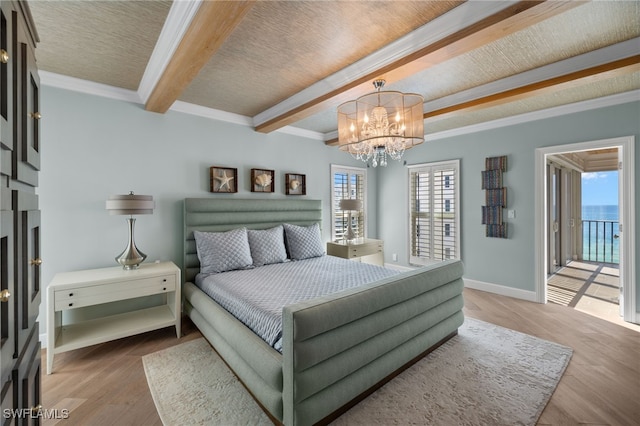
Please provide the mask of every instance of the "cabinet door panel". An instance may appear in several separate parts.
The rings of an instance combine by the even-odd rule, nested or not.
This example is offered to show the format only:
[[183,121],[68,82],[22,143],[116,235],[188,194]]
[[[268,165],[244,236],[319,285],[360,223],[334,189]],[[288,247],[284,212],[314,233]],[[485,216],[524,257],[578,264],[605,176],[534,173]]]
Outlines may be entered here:
[[[13,112],[11,97],[13,90],[13,76],[11,63],[13,54],[11,50],[12,41],[12,26],[11,11],[3,1],[0,5],[0,110],[0,149],[5,150],[10,150],[13,145],[13,132],[12,128]],[[5,165],[0,161],[0,167]]]
[[23,83],[24,90],[23,93],[24,98],[23,105],[26,109],[23,111],[24,125],[23,153],[22,160],[36,170],[40,170],[40,117],[39,88],[40,84],[35,63],[34,51],[25,44],[21,44],[23,51],[22,57],[26,62],[25,73]]
[[14,285],[15,281],[13,263],[14,265],[13,211],[0,211],[0,291],[6,291],[4,301],[0,303],[0,366],[1,376],[3,380],[1,389],[5,384],[4,379],[10,376],[11,369],[13,368],[14,358],[17,356],[15,343],[15,329],[12,325],[14,321],[15,291]]
[[21,240],[22,244],[21,251],[21,266],[22,276],[21,283],[22,287],[20,292],[22,301],[21,318],[20,318],[22,333],[29,330],[36,319],[39,312],[39,307],[41,298],[40,249],[40,210],[21,211]]

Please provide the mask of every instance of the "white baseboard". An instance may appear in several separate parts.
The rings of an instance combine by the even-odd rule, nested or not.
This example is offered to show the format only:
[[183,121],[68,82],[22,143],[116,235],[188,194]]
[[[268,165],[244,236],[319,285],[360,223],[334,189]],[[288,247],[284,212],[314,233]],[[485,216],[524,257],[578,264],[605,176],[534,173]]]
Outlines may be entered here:
[[536,293],[533,291],[528,291],[500,285],[464,278],[463,277],[465,287],[501,295],[534,302],[536,302]]

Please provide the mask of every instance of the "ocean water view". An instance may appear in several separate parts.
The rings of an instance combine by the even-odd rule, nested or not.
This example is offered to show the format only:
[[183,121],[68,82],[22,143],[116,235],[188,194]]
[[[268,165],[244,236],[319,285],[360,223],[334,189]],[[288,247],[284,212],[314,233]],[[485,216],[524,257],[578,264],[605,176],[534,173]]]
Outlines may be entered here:
[[617,205],[582,205],[582,212],[583,238],[583,259],[591,261],[614,263],[619,263],[619,238],[615,238],[619,233],[619,210]]

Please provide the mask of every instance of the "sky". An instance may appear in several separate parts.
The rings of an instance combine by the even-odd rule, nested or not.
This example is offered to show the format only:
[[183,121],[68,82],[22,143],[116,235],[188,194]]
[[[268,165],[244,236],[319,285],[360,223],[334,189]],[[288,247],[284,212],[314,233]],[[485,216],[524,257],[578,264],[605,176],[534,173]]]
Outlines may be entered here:
[[602,172],[582,173],[582,205],[618,205],[618,171],[611,171],[609,172]]

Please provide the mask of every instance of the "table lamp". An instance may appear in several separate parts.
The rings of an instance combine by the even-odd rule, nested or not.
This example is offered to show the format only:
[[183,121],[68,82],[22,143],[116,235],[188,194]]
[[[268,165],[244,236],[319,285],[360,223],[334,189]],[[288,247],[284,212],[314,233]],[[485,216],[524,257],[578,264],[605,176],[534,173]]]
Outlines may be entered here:
[[127,246],[123,252],[114,259],[122,265],[125,270],[137,269],[147,256],[136,248],[134,237],[134,231],[135,219],[132,215],[147,214],[152,214],[155,206],[152,196],[146,195],[135,195],[132,190],[128,195],[111,195],[106,202],[106,208],[111,215],[127,215],[131,216],[127,219],[129,239]]
[[339,205],[340,210],[344,211],[348,211],[348,225],[347,230],[345,234],[345,239],[348,241],[355,239],[356,235],[352,228],[352,224],[351,211],[358,211],[362,209],[362,200],[358,199],[341,199]]

